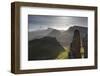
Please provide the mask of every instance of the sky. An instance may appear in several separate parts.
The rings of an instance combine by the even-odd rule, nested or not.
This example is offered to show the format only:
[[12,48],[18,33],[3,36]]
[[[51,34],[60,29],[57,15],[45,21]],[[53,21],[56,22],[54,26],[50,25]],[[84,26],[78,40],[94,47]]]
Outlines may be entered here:
[[69,27],[74,26],[78,26],[87,27],[88,25],[88,18],[86,17],[79,17],[65,16],[52,16],[38,15],[28,15],[28,31],[32,31],[41,30],[45,29],[52,28],[59,30],[67,30]]

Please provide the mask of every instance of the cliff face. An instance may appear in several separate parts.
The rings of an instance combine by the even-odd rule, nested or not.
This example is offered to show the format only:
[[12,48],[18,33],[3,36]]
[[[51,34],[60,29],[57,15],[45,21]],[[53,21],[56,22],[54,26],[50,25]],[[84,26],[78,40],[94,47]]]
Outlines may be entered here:
[[88,40],[87,33],[84,38],[82,40],[84,51],[84,58],[87,58],[88,56]]
[[71,59],[76,58],[81,58],[81,53],[80,52],[81,44],[80,33],[77,29],[76,31],[75,29],[73,39],[70,45],[70,49],[69,58],[73,58]]

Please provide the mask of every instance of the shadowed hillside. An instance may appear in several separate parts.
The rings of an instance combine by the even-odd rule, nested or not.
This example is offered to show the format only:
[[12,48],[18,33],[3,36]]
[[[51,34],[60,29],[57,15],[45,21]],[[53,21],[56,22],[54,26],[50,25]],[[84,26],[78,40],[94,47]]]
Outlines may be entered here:
[[59,42],[55,39],[57,38],[49,37],[42,37],[44,38],[36,39],[29,41],[29,45],[28,50],[29,50],[28,55],[28,59],[31,60],[45,60],[58,58],[56,57],[62,52],[66,50],[59,44]]

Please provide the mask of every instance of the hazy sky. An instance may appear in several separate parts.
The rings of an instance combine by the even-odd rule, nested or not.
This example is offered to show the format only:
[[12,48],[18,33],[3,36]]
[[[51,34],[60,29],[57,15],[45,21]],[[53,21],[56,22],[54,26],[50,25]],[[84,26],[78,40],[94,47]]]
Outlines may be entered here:
[[50,28],[58,29],[59,30],[67,30],[70,26],[74,26],[74,25],[78,26],[82,26],[87,27],[88,23],[88,18],[86,17],[78,17],[64,16],[49,16],[35,15],[28,15],[28,30],[31,31],[40,30]]

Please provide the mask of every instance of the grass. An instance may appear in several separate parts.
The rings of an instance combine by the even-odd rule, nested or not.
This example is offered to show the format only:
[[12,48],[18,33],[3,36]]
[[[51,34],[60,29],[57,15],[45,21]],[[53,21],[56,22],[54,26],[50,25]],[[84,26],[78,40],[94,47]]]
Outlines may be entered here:
[[84,58],[84,48],[82,46],[80,51],[82,58]]
[[[70,51],[68,47],[66,47],[68,48],[64,47],[65,51],[61,52],[57,57],[56,59],[68,59],[69,58],[68,55],[69,51]],[[83,59],[84,57],[84,49],[85,48],[81,47],[80,52],[82,56]]]
[[65,51],[61,52],[57,57],[56,59],[68,59],[68,56],[69,48],[65,48],[64,46]]

